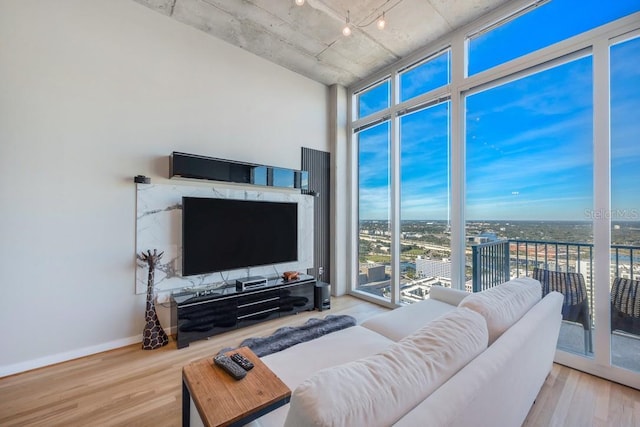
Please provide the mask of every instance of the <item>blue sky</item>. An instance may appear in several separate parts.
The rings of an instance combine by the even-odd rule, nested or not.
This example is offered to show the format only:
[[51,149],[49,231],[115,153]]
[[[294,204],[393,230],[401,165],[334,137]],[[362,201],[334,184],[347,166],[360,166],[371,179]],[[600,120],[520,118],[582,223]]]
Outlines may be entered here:
[[584,209],[593,205],[592,195],[593,143],[591,65],[591,56],[470,96],[467,100],[466,138],[467,186],[467,216],[471,219],[535,219],[575,219],[580,219],[584,214]]
[[[593,203],[593,117],[592,57],[588,55],[556,67],[466,97],[466,218],[471,219],[512,219],[584,220]],[[470,45],[470,75],[640,9],[640,0],[611,2],[581,1],[555,0],[476,39]],[[448,160],[449,104],[445,103],[401,117],[401,210],[403,219],[448,219]],[[612,184],[612,208],[619,212],[640,213],[640,191],[636,191],[640,178],[640,119],[640,66],[640,39],[634,39],[611,48]],[[383,123],[360,133],[360,219],[388,219],[389,156],[388,152],[389,124]],[[448,53],[402,77],[400,92],[403,100],[442,85],[448,74]],[[388,84],[383,84],[359,97],[359,113],[363,116],[388,106]]]

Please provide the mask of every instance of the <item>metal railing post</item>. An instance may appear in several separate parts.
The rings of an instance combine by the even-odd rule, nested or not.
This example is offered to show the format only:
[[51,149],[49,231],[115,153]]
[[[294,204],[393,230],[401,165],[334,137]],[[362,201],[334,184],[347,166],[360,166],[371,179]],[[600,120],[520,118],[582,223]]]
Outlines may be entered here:
[[510,275],[510,244],[508,240],[503,243],[504,258],[503,277],[503,282],[507,281],[511,278]]
[[475,294],[475,292],[479,292],[480,288],[480,251],[477,245],[472,245],[472,290]]

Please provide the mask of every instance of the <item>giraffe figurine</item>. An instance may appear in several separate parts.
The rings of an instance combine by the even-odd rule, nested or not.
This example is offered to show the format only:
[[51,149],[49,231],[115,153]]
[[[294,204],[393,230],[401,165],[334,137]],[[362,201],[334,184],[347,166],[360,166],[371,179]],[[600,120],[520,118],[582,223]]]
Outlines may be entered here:
[[139,260],[147,262],[149,267],[147,293],[146,297],[145,326],[143,332],[142,350],[153,350],[168,344],[168,337],[161,325],[157,316],[154,301],[154,272],[157,264],[164,252],[158,253],[154,248],[153,255],[150,250],[137,256]]

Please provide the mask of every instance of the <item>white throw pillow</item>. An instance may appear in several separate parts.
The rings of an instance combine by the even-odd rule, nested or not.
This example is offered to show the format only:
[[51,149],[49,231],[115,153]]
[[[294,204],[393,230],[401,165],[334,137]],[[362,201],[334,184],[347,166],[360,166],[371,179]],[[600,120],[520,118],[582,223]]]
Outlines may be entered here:
[[486,320],[489,333],[489,346],[505,331],[521,318],[528,310],[541,300],[542,294],[540,281],[527,277],[519,277],[494,287],[478,293],[471,294],[463,299],[458,307],[466,307],[480,313]]
[[451,305],[458,306],[459,304],[469,293],[465,291],[456,289],[448,288],[441,286],[431,286],[429,293],[429,298],[438,300],[447,303]]
[[396,422],[405,414],[421,402],[487,347],[488,333],[485,320],[477,313],[469,309],[457,308],[396,343],[384,352],[351,362],[322,370],[300,384],[293,392],[285,426],[293,427],[306,426],[388,426]]

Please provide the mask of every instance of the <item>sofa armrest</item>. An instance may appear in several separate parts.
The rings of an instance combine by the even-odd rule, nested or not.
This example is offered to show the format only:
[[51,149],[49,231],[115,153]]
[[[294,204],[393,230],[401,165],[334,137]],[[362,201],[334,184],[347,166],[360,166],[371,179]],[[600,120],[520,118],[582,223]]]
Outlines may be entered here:
[[435,299],[440,301],[451,305],[456,306],[469,294],[468,292],[456,289],[448,288],[441,286],[432,286],[429,295],[431,299]]

